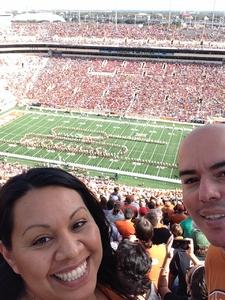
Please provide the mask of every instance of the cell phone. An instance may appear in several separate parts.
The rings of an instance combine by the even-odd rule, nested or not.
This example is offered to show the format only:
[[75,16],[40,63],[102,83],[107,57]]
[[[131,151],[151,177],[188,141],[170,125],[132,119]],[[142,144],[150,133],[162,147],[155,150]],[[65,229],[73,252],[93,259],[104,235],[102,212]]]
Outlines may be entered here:
[[177,249],[188,250],[190,246],[190,240],[184,239],[174,239],[173,241],[172,248]]

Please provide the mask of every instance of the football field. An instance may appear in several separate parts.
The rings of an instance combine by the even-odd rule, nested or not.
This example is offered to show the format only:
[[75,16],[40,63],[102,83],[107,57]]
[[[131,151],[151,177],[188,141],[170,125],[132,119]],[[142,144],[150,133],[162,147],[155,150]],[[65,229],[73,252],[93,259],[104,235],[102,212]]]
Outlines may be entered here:
[[39,163],[64,165],[106,173],[135,177],[163,182],[178,183],[178,175],[176,159],[179,144],[184,137],[192,130],[195,125],[191,125],[179,123],[150,121],[146,120],[109,117],[85,114],[75,114],[55,111],[30,109],[24,110],[17,109],[6,113],[1,116],[0,131],[0,148],[1,158],[6,160],[11,159],[16,159],[16,161],[25,160],[34,164]]

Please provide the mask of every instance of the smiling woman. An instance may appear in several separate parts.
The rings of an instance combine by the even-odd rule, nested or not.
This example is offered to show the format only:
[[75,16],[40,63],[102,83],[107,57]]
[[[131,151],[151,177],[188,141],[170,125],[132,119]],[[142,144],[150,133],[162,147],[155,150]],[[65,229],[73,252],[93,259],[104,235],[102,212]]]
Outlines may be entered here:
[[0,237],[1,241],[0,248],[1,253],[0,274],[0,295],[3,300],[42,300],[117,299],[126,298],[126,294],[117,293],[118,281],[115,274],[115,262],[114,253],[110,246],[109,233],[110,229],[96,198],[80,180],[63,170],[51,168],[37,168],[11,178],[0,191]]

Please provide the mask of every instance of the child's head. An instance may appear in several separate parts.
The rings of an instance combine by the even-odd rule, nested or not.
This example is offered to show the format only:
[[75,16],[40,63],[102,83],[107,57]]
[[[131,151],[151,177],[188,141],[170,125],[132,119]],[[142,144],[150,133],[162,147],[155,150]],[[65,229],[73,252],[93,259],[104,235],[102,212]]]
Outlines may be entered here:
[[151,268],[152,261],[142,244],[138,242],[132,242],[125,239],[119,245],[116,253],[117,269],[117,274],[119,279],[120,285],[121,290],[125,291],[132,296],[145,294],[151,287],[151,283],[149,279],[148,274]]

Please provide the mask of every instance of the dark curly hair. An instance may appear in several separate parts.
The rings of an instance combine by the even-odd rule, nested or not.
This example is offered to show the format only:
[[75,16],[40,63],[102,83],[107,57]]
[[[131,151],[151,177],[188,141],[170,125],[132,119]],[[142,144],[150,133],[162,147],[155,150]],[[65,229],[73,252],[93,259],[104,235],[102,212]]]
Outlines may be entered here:
[[205,270],[204,266],[196,266],[192,274],[190,279],[191,297],[192,300],[206,300],[208,299],[208,295],[205,277]]
[[148,274],[151,268],[152,262],[144,247],[141,243],[137,242],[132,242],[126,239],[119,244],[116,254],[116,265],[117,273],[119,280],[119,288],[123,291],[130,295],[129,299],[134,299],[135,296],[142,295],[149,291],[151,287],[151,283],[149,279]]

